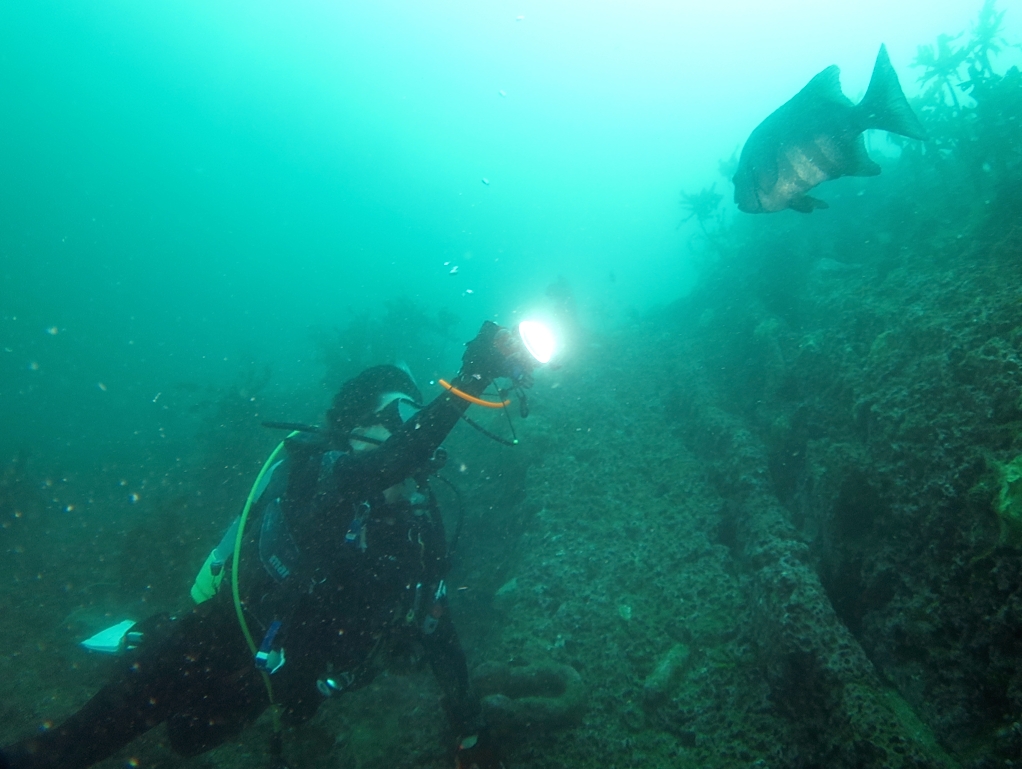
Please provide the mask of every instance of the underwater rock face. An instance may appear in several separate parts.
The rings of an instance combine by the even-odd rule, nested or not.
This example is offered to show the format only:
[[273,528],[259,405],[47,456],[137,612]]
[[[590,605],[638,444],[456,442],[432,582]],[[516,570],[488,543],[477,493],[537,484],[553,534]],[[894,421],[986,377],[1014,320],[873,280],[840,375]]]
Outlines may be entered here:
[[[1017,130],[1002,144],[986,140],[995,125],[1022,121],[1022,80],[1010,71],[997,86],[1013,89],[1011,98],[976,88],[977,100],[1003,116],[988,122],[978,114],[974,136],[955,117],[944,124],[944,162],[907,151],[899,174],[877,198],[858,197],[843,222],[801,225],[736,226],[714,243],[716,263],[707,265],[703,285],[650,330],[676,342],[657,349],[665,372],[643,371],[640,381],[679,382],[661,401],[686,446],[701,459],[726,506],[724,540],[736,557],[755,617],[757,649],[773,710],[791,723],[792,766],[1017,766],[1022,759],[1019,718],[1022,709],[1022,563],[1018,531],[1022,444],[1020,296],[1022,292],[1022,165]],[[906,202],[911,176],[930,179],[927,191]]]
[[993,507],[999,518],[1001,532],[1000,537],[1001,543],[1016,546],[1022,543],[1022,454],[1006,464],[997,463],[996,468],[1000,477],[1000,489]]
[[766,448],[742,422],[709,403],[700,403],[693,395],[692,431],[718,450],[716,475],[735,495],[734,545],[750,575],[749,589],[773,705],[791,718],[795,730],[814,735],[815,749],[832,756],[830,766],[949,767],[954,765],[907,707],[894,707],[869,657],[836,613],[811,562],[809,549],[787,520],[786,512],[772,492]]
[[572,666],[551,662],[543,662],[520,667],[515,667],[498,663],[484,663],[473,672],[473,682],[482,698],[483,713],[487,724],[493,728],[507,732],[525,729],[560,728],[577,724],[583,712],[585,692],[580,675]]

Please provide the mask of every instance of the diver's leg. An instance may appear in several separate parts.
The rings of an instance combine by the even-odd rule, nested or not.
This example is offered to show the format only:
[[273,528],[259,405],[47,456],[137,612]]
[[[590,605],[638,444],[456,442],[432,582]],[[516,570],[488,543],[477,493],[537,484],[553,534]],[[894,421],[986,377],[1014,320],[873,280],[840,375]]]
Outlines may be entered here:
[[159,614],[140,624],[137,629],[146,635],[139,649],[127,655],[117,676],[79,710],[58,727],[4,749],[3,754],[11,769],[83,769],[110,755],[141,734],[197,702],[201,702],[223,682],[224,678],[252,666],[236,623],[231,624],[229,612],[221,605],[198,610],[178,619]]
[[438,683],[443,693],[442,703],[455,734],[466,735],[476,732],[482,726],[480,701],[471,685],[464,652],[452,621],[446,599],[441,599],[434,603],[433,612],[437,622],[432,632],[420,634],[420,639]]
[[89,766],[111,754],[128,743],[131,739],[163,721],[169,713],[170,700],[162,695],[161,682],[169,672],[167,664],[160,664],[165,652],[178,645],[173,621],[166,615],[157,615],[146,620],[134,629],[144,633],[143,645],[125,659],[113,681],[107,684],[80,709],[59,726],[5,748],[3,752],[12,769],[37,769],[63,767],[74,769]]
[[256,720],[268,705],[268,695],[263,681],[250,661],[246,659],[246,668],[232,675],[223,677],[201,701],[192,702],[186,710],[176,712],[167,719],[167,726],[170,743],[175,752],[186,757],[197,755],[211,749],[236,736],[248,725]]

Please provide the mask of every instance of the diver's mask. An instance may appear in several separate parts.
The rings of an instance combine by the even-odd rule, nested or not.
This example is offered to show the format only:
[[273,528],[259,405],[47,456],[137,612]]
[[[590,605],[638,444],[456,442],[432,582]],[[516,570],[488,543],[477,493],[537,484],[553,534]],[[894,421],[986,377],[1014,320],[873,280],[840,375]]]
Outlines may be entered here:
[[[373,413],[372,426],[357,428],[348,436],[354,449],[359,450],[382,445],[390,435],[420,412],[422,407],[408,395],[400,392],[391,392],[380,396],[380,405]],[[449,455],[443,446],[439,446],[430,458],[427,465],[429,473],[436,473],[445,466]]]
[[421,406],[406,394],[399,392],[384,393],[380,398],[380,404],[374,413],[376,422],[392,433],[413,417],[421,410]]

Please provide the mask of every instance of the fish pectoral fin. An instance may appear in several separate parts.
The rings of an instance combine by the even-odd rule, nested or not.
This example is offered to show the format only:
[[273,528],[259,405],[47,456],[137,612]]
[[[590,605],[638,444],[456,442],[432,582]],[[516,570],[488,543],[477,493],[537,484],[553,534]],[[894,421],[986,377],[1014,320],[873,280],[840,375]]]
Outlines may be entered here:
[[870,159],[866,158],[858,163],[855,168],[846,173],[845,175],[861,177],[876,176],[880,174],[881,170],[880,166]]
[[826,209],[830,207],[826,202],[806,195],[800,197],[792,198],[789,203],[789,207],[801,213],[811,213],[815,209]]

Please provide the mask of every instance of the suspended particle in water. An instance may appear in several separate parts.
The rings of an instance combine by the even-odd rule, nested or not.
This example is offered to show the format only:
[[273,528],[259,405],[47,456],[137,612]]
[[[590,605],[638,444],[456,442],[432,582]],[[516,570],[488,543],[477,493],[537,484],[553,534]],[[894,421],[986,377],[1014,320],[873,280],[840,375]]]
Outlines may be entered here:
[[104,392],[106,392],[108,388],[107,387],[104,382],[98,382],[97,385],[100,390]]
[[46,333],[52,336],[58,335],[60,329],[56,326],[52,326],[46,329]]
[[128,496],[128,501],[132,504],[136,504],[140,499],[140,494],[133,492]]
[[490,185],[490,181],[488,178],[484,177],[480,180],[484,185],[488,186]]
[[38,371],[40,367],[39,366],[38,362],[34,361],[31,361],[28,366],[29,370],[34,371]]
[[456,265],[450,269],[449,274],[454,275],[458,273],[458,266]]
[[498,92],[498,94],[502,97],[506,98],[507,94],[506,93],[503,89],[499,89]]

